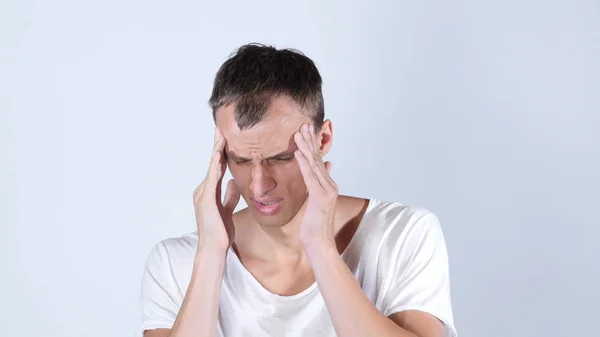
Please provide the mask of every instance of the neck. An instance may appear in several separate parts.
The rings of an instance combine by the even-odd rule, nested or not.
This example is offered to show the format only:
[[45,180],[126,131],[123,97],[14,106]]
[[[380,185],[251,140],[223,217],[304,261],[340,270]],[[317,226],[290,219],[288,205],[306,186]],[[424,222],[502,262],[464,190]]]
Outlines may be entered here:
[[[238,254],[257,260],[287,263],[300,263],[306,260],[305,251],[299,239],[299,228],[306,209],[305,203],[295,216],[286,224],[282,226],[268,226],[260,225],[251,215],[248,209],[237,217],[236,236],[236,243]],[[350,239],[357,224],[366,208],[368,200],[340,196],[336,204],[336,213],[334,227],[334,233],[336,233],[336,243],[339,244],[339,249],[343,250]],[[354,225],[346,226],[349,222]]]
[[304,204],[297,214],[289,222],[282,226],[265,226],[258,223],[250,216],[253,229],[250,233],[249,241],[252,246],[252,251],[256,253],[260,258],[272,261],[279,261],[286,262],[303,260],[305,257],[304,249],[299,239],[299,230],[302,219],[305,212],[306,204]]

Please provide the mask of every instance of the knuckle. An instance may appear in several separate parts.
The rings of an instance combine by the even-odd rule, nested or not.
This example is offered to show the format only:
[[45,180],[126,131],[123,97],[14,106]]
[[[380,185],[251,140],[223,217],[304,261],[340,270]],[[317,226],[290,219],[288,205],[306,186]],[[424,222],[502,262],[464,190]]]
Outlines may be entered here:
[[335,199],[338,193],[338,188],[336,184],[334,184],[329,187],[327,191],[327,195],[328,199]]
[[336,195],[339,191],[339,187],[338,184],[334,182],[333,184],[333,188]]

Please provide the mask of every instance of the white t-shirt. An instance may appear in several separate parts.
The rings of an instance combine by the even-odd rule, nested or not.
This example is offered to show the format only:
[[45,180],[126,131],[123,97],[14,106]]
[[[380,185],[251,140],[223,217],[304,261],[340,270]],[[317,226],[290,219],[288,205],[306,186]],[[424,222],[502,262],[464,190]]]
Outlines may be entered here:
[[[372,304],[386,316],[405,310],[420,310],[434,315],[445,324],[447,337],[456,337],[451,302],[447,251],[441,227],[437,217],[426,209],[405,206],[401,204],[372,199],[351,241],[341,255]],[[217,337],[316,336],[323,337],[336,336],[332,322],[316,282],[300,293],[292,296],[281,296],[270,292],[262,286],[242,264],[231,248],[227,254],[224,271],[217,328]],[[182,304],[191,276],[198,238],[195,232],[176,238],[169,238],[158,243],[152,250],[147,260],[143,276],[140,301],[143,320],[137,336],[142,336],[145,329],[171,328]]]

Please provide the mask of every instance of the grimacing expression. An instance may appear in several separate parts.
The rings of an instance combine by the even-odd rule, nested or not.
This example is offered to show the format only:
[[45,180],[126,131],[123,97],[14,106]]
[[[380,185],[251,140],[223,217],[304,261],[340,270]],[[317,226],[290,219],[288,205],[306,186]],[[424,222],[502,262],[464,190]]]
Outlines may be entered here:
[[[267,226],[281,226],[290,222],[302,208],[307,196],[307,189],[300,169],[293,152],[298,149],[293,137],[303,123],[311,123],[310,118],[302,113],[301,107],[291,99],[285,96],[273,98],[264,119],[251,128],[240,130],[235,119],[235,104],[229,104],[218,109],[216,115],[216,123],[226,140],[225,152],[229,169],[253,217],[259,224]],[[321,157],[325,156],[331,145],[331,122],[327,121],[317,133],[317,139]]]

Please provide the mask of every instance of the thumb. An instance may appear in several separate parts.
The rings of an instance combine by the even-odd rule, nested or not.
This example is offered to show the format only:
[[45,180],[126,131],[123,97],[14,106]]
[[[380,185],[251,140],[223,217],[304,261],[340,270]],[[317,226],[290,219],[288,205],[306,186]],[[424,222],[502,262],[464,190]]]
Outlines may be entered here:
[[240,192],[238,188],[233,179],[230,179],[227,185],[225,196],[223,204],[224,208],[228,214],[232,214],[239,201],[240,197]]
[[324,165],[326,169],[328,174],[332,173],[331,172],[332,167],[332,163],[329,161],[328,161],[324,163]]

